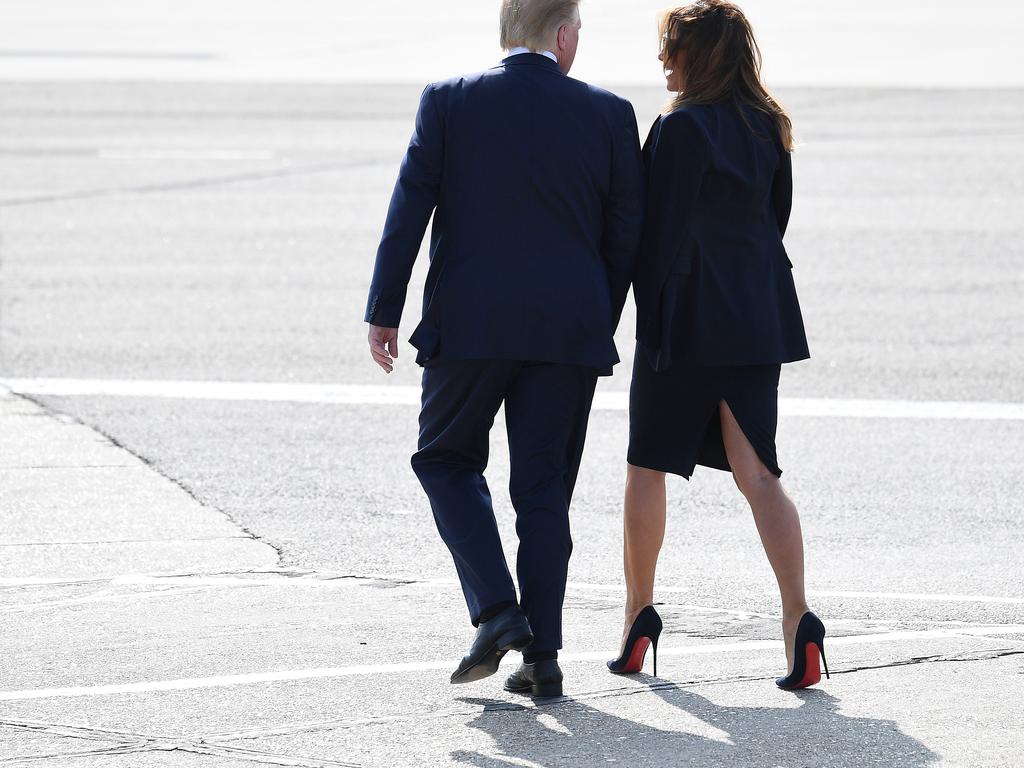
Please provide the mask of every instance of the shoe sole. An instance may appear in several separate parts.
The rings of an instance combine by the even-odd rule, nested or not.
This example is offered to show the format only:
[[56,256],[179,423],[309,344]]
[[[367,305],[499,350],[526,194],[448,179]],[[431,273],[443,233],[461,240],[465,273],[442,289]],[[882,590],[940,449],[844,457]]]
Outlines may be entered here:
[[563,685],[560,683],[549,683],[533,685],[529,685],[522,687],[504,686],[505,691],[522,695],[529,695],[535,698],[557,698],[563,696]]
[[500,638],[498,642],[487,651],[480,660],[466,669],[453,675],[451,679],[451,684],[463,684],[475,682],[494,675],[498,670],[501,660],[508,651],[513,650],[520,651],[527,647],[533,640],[532,635],[518,636],[509,634],[512,636],[507,635]]
[[789,678],[780,678],[776,680],[776,684],[781,690],[794,691],[799,690],[819,684],[821,680],[821,674],[819,660],[819,652],[817,646],[812,643],[807,643],[805,647],[805,671],[802,679],[791,684],[784,684]]
[[611,673],[618,675],[623,675],[636,674],[642,672],[645,660],[646,654],[651,645],[650,639],[645,637],[641,637],[635,643],[629,658],[621,669],[616,669],[611,666],[613,662],[608,662],[608,668]]

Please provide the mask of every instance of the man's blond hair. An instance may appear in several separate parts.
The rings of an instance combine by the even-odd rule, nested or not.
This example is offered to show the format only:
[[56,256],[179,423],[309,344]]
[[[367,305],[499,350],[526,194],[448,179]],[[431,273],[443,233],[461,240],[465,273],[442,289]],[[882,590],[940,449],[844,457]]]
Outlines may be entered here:
[[533,51],[542,51],[552,46],[558,29],[564,25],[575,23],[579,17],[579,5],[581,0],[502,0],[500,21],[501,45],[504,50],[510,50],[517,47],[526,47]]

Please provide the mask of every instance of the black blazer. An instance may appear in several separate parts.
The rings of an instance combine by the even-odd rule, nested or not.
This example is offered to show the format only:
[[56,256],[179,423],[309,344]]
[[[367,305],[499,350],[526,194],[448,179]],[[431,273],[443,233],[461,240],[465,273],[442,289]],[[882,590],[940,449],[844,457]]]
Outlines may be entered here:
[[656,120],[643,150],[648,174],[647,205],[640,262],[634,288],[638,312],[637,339],[655,370],[666,370],[675,356],[695,365],[734,365],[786,363],[810,357],[790,263],[783,242],[791,210],[793,185],[791,155],[783,148],[772,120],[761,112],[731,103],[685,106]]
[[609,374],[618,357],[613,338],[635,268],[642,228],[643,168],[635,115],[628,101],[563,75],[553,61],[537,53],[509,57],[492,70],[428,86],[422,95],[414,133],[395,188],[375,266],[365,320],[378,326],[398,327],[415,258],[432,211],[434,216],[422,320],[409,340],[420,351],[417,360],[513,359],[585,365]]

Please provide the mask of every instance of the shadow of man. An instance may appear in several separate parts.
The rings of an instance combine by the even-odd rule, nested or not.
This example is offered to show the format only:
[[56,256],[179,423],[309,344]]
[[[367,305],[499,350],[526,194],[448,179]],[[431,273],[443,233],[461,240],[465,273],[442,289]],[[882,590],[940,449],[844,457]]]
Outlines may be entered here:
[[924,768],[936,762],[939,757],[920,742],[902,732],[893,720],[851,717],[840,714],[838,700],[818,688],[795,694],[803,701],[799,707],[736,707],[719,705],[687,689],[642,676],[652,692],[667,703],[726,735],[720,740],[689,732],[665,730],[601,711],[580,700],[566,698],[532,707],[490,699],[459,699],[484,708],[468,725],[490,735],[497,749],[491,755],[465,750],[451,752],[452,761],[481,768],[507,768],[510,764],[559,767],[616,764],[642,767],[677,766],[748,768],[861,768],[865,766],[898,766],[902,768]]

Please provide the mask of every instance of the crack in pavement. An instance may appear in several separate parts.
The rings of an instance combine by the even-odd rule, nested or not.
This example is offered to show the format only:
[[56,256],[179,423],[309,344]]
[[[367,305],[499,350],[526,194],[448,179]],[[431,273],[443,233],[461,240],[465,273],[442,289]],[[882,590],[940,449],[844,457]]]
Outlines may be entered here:
[[[312,583],[349,582],[387,589],[406,587],[442,587],[457,586],[456,579],[436,578],[414,578],[376,574],[356,573],[309,569],[284,565],[272,568],[261,567],[208,571],[193,571],[134,573],[96,578],[38,579],[0,579],[0,589],[22,589],[30,587],[54,587],[117,583],[128,584],[193,579],[210,580],[205,586],[216,587],[216,580],[223,579],[226,587],[271,586],[273,581],[252,581],[251,586],[244,577],[251,576],[279,577],[282,584],[290,581]],[[760,620],[777,621],[778,615],[742,609],[678,602],[670,597],[656,602],[666,615],[698,613],[723,614],[723,620],[732,623]],[[568,586],[567,606],[603,612],[620,605],[621,596],[607,594],[617,589],[616,585],[579,584],[570,582]],[[977,625],[971,622],[922,619],[908,622],[909,626],[941,627],[954,631],[958,628],[970,628]],[[878,624],[880,628],[889,629],[892,622],[854,617],[832,620],[838,625],[851,624],[866,631],[871,629],[867,625]],[[693,638],[719,640],[740,635],[719,633],[684,628],[676,630],[678,634]],[[236,537],[213,537],[218,539],[253,538],[251,533]],[[270,543],[256,537],[260,542],[273,547]]]
[[[174,597],[194,594],[200,592],[207,592],[217,588],[211,585],[197,585],[193,586],[174,587],[169,586],[154,592],[138,592],[116,593],[110,590],[105,590],[95,594],[61,600],[22,603],[0,606],[0,614],[15,613],[23,613],[41,610],[108,602],[123,602]],[[254,583],[253,587],[259,587],[264,585]]]
[[[639,686],[619,686],[554,699],[530,700],[523,703],[464,698],[458,701],[475,706],[439,711],[424,711],[365,718],[346,718],[290,724],[285,726],[218,732],[195,738],[171,737],[25,720],[0,719],[0,726],[65,738],[121,742],[111,746],[83,752],[51,754],[0,759],[0,764],[30,763],[79,757],[165,751],[178,751],[212,756],[242,758],[269,765],[292,766],[299,768],[358,768],[357,764],[323,758],[308,758],[233,745],[228,742],[383,724],[477,716],[481,714],[521,712],[559,706],[570,706],[575,702],[594,701],[668,690],[773,680],[771,676],[750,675],[692,679],[684,681],[658,682],[652,677],[644,675],[637,677],[643,684]],[[989,661],[1024,655],[1024,649],[997,648],[977,651],[914,657],[877,665],[862,665],[834,671],[835,676],[861,672],[923,664]]]
[[186,751],[214,756],[241,758],[272,765],[293,766],[304,768],[359,768],[359,764],[345,761],[337,761],[330,759],[295,757],[253,749],[217,744],[196,743],[190,746]]
[[[663,690],[726,685],[741,683],[774,681],[776,676],[748,675],[711,678],[696,678],[679,682],[652,682],[639,686],[619,686],[557,698],[529,700],[522,702],[496,702],[481,699],[459,698],[462,702],[483,704],[482,710],[478,707],[416,712],[361,718],[342,718],[293,724],[276,728],[259,728],[214,734],[210,737],[220,741],[236,741],[357,727],[429,720],[476,716],[484,712],[514,712],[571,704],[577,701],[591,701],[629,696]],[[918,657],[872,666],[861,666],[832,671],[832,676],[925,663],[952,663],[995,660],[1016,655],[1024,655],[1024,650],[993,649],[963,653]],[[636,679],[652,681],[658,680],[645,674]]]
[[[438,583],[434,580],[416,580],[383,576],[311,571],[284,566],[275,569],[257,568],[236,569],[217,571],[188,571],[127,574],[94,578],[42,579],[34,580],[0,579],[0,589],[22,588],[33,586],[72,586],[118,582],[127,578],[162,579],[211,578],[253,576],[281,576],[282,580],[299,579],[322,581],[355,581],[378,582],[382,585],[395,587],[423,585],[432,586]],[[258,541],[277,550],[277,546],[255,536]],[[229,514],[203,503],[204,507],[220,512],[231,519]],[[245,530],[247,536],[237,538],[254,538],[254,534]],[[165,478],[175,482],[173,478]]]
[[176,751],[205,755],[245,759],[269,765],[288,766],[299,768],[359,768],[358,764],[324,758],[311,758],[217,743],[207,736],[194,739],[143,734],[131,732],[24,720],[0,719],[0,726],[69,739],[78,739],[111,742],[118,742],[111,746],[83,751],[0,758],[0,765],[28,764],[74,758]]
[[937,654],[916,657],[875,665],[862,665],[831,673],[834,675],[901,667],[927,663],[955,663],[994,660],[1013,656],[1024,655],[1024,650],[1014,649],[995,649],[991,650],[963,652],[956,654]]
[[51,761],[104,756],[111,756],[133,754],[144,750],[135,745],[124,744],[106,748],[76,752],[56,753],[26,756],[21,756],[10,758],[0,758],[0,765],[12,765],[42,763],[50,765]]
[[[236,577],[250,575],[281,575],[287,577],[306,575],[301,573],[291,573],[286,570],[246,569],[232,569],[220,571],[190,571],[142,573],[133,573],[92,578],[78,578],[0,579],[0,589],[22,589],[28,587],[80,586],[84,585],[123,582],[127,579],[133,581],[138,579],[155,580],[167,580],[193,578],[207,578]],[[241,538],[253,538],[251,534]],[[202,505],[209,509],[215,509],[207,505]],[[273,548],[272,544],[261,542]]]
[[250,536],[240,535],[238,536],[212,536],[183,538],[179,537],[134,539],[121,539],[78,541],[17,542],[0,544],[0,548],[21,547],[56,546],[93,545],[130,543],[181,542],[194,542],[239,539],[248,539]]
[[367,160],[326,163],[267,171],[241,173],[171,182],[78,191],[28,197],[0,199],[0,208],[4,208],[53,203],[58,202],[110,198],[128,195],[138,195],[189,190],[228,185],[237,183],[322,174],[380,166],[385,161],[391,163],[392,157]]
[[127,738],[146,739],[144,735],[127,731],[106,729],[84,726],[69,725],[29,720],[0,718],[0,727],[5,727],[57,736],[73,738],[109,741],[123,740]]

